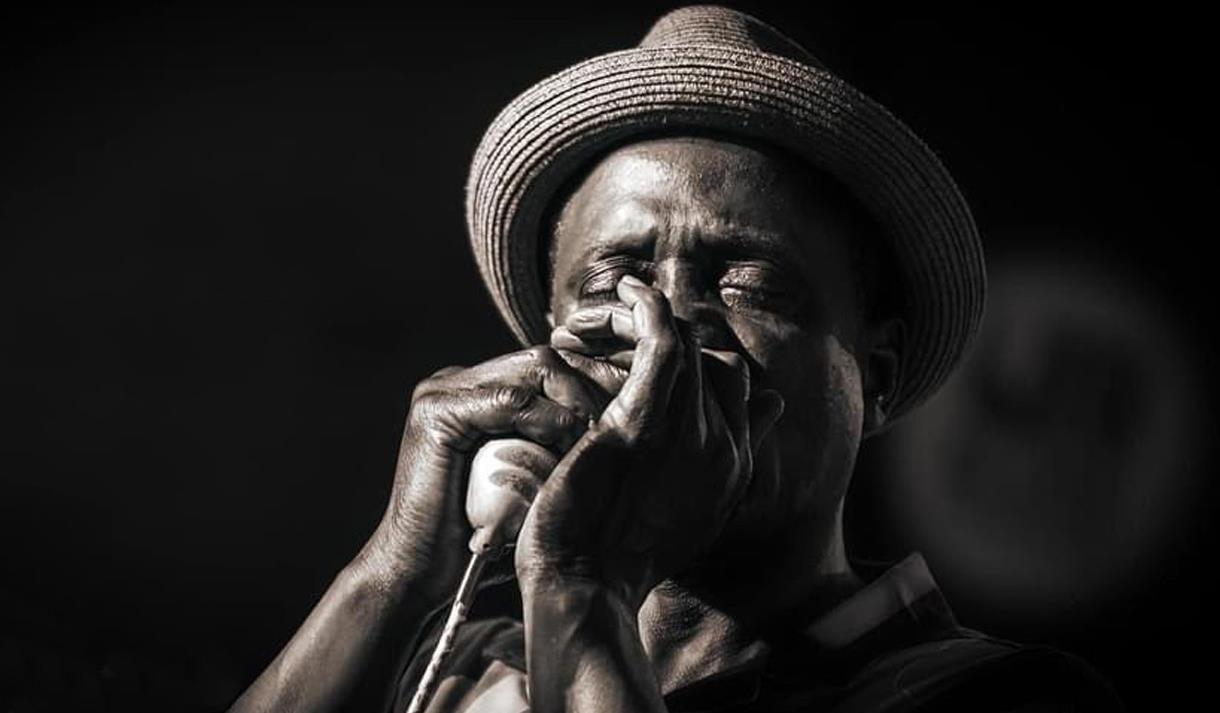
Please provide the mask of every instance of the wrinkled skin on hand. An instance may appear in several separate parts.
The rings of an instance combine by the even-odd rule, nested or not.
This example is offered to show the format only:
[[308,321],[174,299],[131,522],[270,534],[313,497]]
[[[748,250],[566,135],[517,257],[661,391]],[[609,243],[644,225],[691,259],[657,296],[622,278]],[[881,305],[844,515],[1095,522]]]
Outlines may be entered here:
[[452,594],[460,577],[463,560],[458,554],[465,551],[471,532],[464,510],[467,476],[474,453],[487,439],[509,435],[527,438],[552,450],[558,456],[568,451],[585,431],[591,418],[601,413],[609,398],[607,389],[617,389],[617,374],[605,369],[577,370],[550,347],[541,346],[495,358],[470,368],[448,367],[419,383],[414,391],[401,446],[391,498],[371,550],[387,560],[388,574],[422,582],[426,598],[440,603]]
[[[595,459],[582,450],[624,427],[639,454],[652,449],[648,461],[664,461],[663,441],[679,464],[727,461],[725,443],[733,443],[742,465],[742,444],[752,440],[748,474],[712,471],[703,484],[679,468],[668,470],[652,462],[649,472],[683,482],[669,495],[658,485],[653,502],[640,498],[635,507],[670,512],[646,517],[702,528],[699,535],[656,525],[651,532],[670,539],[692,559],[683,568],[664,563],[641,582],[668,571],[707,598],[735,610],[778,610],[802,599],[820,573],[846,568],[841,541],[842,505],[861,438],[884,424],[886,399],[896,388],[902,324],[871,315],[855,255],[874,229],[839,185],[784,153],[765,146],[707,136],[670,136],[628,143],[601,158],[557,207],[553,229],[551,292],[552,345],[564,352],[599,353],[651,383],[651,407],[640,396],[620,394],[616,401],[630,418],[603,418],[561,470],[575,485],[580,463]],[[703,394],[716,394],[703,425],[725,423],[725,439],[702,434],[697,420],[683,432],[677,414],[699,414],[686,387],[696,370],[688,355],[641,356],[646,341],[676,331],[687,352],[692,339],[702,348]],[[637,328],[638,306],[628,306],[623,276],[634,277],[662,297],[675,326]],[[753,404],[742,408],[742,389],[727,378],[744,363]],[[765,422],[780,402],[784,411],[772,428]],[[697,502],[709,509],[699,516],[689,512]],[[637,418],[658,420],[646,427]]]
[[897,377],[895,325],[866,323],[856,290],[847,243],[859,238],[857,225],[832,187],[783,155],[760,147],[700,137],[670,137],[634,143],[605,156],[566,201],[556,226],[551,302],[553,343],[463,369],[444,369],[417,388],[404,438],[393,497],[380,531],[414,573],[428,570],[437,594],[452,591],[468,531],[460,510],[471,455],[483,441],[501,435],[525,436],[564,456],[528,518],[515,562],[524,584],[551,571],[609,580],[635,602],[653,584],[692,567],[721,590],[749,580],[749,569],[781,572],[840,548],[842,502],[861,435],[884,423],[884,411],[871,396],[890,394]]
[[737,353],[703,350],[687,330],[680,330],[664,294],[627,274],[616,286],[621,305],[590,308],[572,313],[554,335],[551,343],[564,351],[592,355],[609,349],[597,343],[619,343],[630,356],[630,372],[622,387],[597,420],[560,462],[536,498],[517,541],[516,569],[523,588],[546,583],[547,578],[586,579],[613,590],[635,609],[656,584],[708,550],[751,481],[754,447],[779,416],[783,403],[773,390],[751,399],[747,364]]
[[851,251],[867,234],[839,188],[782,152],[725,137],[671,136],[636,141],[603,155],[561,203],[554,230],[550,301],[551,343],[464,368],[446,368],[420,383],[412,398],[389,503],[379,526],[356,558],[339,574],[300,630],[231,710],[379,710],[393,694],[403,656],[429,617],[455,590],[471,533],[463,507],[472,456],[485,441],[503,436],[523,437],[551,449],[560,462],[540,489],[519,536],[515,565],[522,586],[532,707],[536,710],[663,710],[662,691],[730,667],[750,651],[769,622],[792,623],[793,609],[829,606],[857,585],[842,544],[842,502],[861,437],[882,426],[897,379],[902,324],[868,315],[855,288]]

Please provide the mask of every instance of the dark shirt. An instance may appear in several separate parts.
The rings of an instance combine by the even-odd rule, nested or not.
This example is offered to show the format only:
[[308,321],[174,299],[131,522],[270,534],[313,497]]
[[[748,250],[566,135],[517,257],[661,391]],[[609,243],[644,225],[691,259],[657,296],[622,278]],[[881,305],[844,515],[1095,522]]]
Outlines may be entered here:
[[[1123,710],[1111,687],[1084,661],[1051,647],[1019,644],[986,635],[958,624],[920,554],[916,553],[882,571],[862,589],[806,626],[767,639],[764,653],[736,667],[680,687],[664,696],[670,713],[830,712],[834,713],[964,711],[990,712],[1059,711],[1115,712]],[[428,713],[523,713],[528,710],[522,625],[509,617],[472,621],[464,625]],[[401,677],[394,711],[405,711],[439,632],[433,630]]]

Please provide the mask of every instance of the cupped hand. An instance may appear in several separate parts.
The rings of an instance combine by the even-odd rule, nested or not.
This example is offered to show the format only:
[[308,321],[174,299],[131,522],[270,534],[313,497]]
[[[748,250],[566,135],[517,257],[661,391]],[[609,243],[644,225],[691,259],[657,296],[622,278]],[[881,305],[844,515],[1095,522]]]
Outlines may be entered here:
[[617,284],[619,303],[577,310],[552,334],[552,345],[560,351],[630,365],[625,382],[599,416],[566,453],[539,492],[518,537],[515,564],[523,593],[571,578],[609,587],[636,608],[654,586],[708,552],[751,483],[754,450],[782,413],[782,399],[773,390],[751,394],[747,362],[737,353],[704,349],[674,317],[664,294],[629,275]]
[[597,382],[608,374],[596,370],[578,371],[550,347],[540,346],[489,360],[470,368],[448,367],[420,382],[414,390],[403,436],[390,500],[380,525],[362,553],[363,560],[389,581],[412,581],[416,594],[439,603],[451,596],[457,585],[471,532],[464,509],[470,463],[476,450],[489,439],[510,436],[528,439],[562,455],[582,436],[591,420],[600,414],[610,398],[607,387],[618,388],[613,384]]

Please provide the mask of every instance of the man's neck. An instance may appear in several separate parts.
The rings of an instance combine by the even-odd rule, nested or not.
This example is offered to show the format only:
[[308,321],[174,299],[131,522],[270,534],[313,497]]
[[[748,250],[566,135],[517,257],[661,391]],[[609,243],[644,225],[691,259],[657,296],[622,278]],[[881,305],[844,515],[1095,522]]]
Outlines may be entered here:
[[840,527],[837,522],[827,547],[814,552],[797,547],[769,561],[763,569],[742,564],[742,570],[729,577],[737,586],[696,584],[670,580],[655,588],[639,611],[639,632],[662,688],[666,694],[685,685],[720,672],[736,668],[766,654],[764,632],[773,627],[809,621],[860,589],[864,584],[847,563]]

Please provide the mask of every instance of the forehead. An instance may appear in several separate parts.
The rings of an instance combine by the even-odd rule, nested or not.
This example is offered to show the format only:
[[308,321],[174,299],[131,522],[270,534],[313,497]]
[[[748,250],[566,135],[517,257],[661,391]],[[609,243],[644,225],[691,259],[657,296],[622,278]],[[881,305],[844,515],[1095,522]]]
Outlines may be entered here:
[[574,189],[560,208],[557,253],[581,252],[627,243],[734,241],[804,259],[841,245],[848,222],[843,193],[835,183],[779,149],[732,140],[699,136],[654,138],[625,145],[604,156]]

